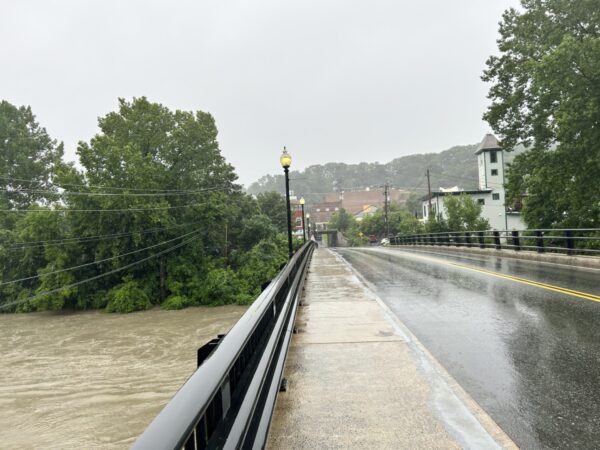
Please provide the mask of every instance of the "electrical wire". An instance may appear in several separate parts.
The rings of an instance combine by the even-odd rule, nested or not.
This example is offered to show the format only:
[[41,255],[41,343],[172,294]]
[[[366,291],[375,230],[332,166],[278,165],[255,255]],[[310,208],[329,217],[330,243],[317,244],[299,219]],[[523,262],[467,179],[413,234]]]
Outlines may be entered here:
[[0,188],[0,191],[11,193],[26,193],[47,194],[64,197],[65,196],[102,196],[125,197],[151,197],[166,196],[187,195],[191,195],[199,193],[219,191],[220,190],[228,190],[229,187],[218,186],[218,187],[207,188],[191,191],[184,191],[178,192],[170,191],[146,193],[115,193],[81,192],[74,192],[70,191],[58,192],[49,190],[27,189],[14,189]]
[[30,183],[46,183],[58,188],[62,188],[62,186],[69,186],[89,188],[97,189],[114,190],[138,191],[153,192],[199,192],[196,190],[174,189],[164,189],[142,188],[119,187],[115,187],[94,185],[83,184],[67,183],[56,184],[51,182],[36,180],[29,180],[25,179],[2,176],[0,176],[0,179],[10,181],[18,181]]
[[100,274],[90,278],[83,280],[55,289],[37,294],[31,297],[10,302],[0,305],[0,309],[4,309],[17,304],[31,301],[43,296],[52,294],[81,285],[88,282],[105,277],[129,268],[177,249],[191,242],[199,237],[199,234],[189,239],[174,246],[149,256],[111,271]]
[[5,250],[12,250],[23,249],[66,244],[74,242],[77,243],[83,243],[104,240],[119,237],[125,237],[140,234],[144,234],[192,225],[196,225],[202,222],[193,222],[164,227],[158,227],[149,229],[145,229],[134,232],[120,233],[88,236],[79,238],[70,238],[50,240],[31,241],[20,243],[18,243],[23,245],[16,245],[5,247]]
[[192,234],[199,232],[201,230],[196,230],[166,241],[161,242],[147,247],[111,257],[105,259],[70,267],[32,276],[0,283],[0,286],[6,285],[29,280],[36,279],[43,277],[65,272],[106,262],[141,252],[149,249],[158,247],[167,243],[175,241],[186,237]]
[[207,203],[194,203],[185,205],[164,207],[144,208],[132,208],[110,209],[51,209],[53,210],[35,209],[31,210],[27,209],[1,209],[0,212],[27,213],[47,213],[62,212],[66,213],[79,212],[118,212],[141,211],[166,210],[177,209],[204,205]]

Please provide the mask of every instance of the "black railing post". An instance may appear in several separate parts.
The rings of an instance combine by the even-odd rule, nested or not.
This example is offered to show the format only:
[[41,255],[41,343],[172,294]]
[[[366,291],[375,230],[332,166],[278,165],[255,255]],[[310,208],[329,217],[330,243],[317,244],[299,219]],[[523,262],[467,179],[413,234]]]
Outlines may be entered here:
[[512,236],[512,240],[513,248],[516,252],[517,251],[521,250],[519,235],[519,233],[517,230],[514,230],[511,232]]
[[485,248],[484,232],[483,231],[479,231],[478,234],[479,247],[483,249],[484,248]]
[[539,253],[543,253],[544,251],[544,245],[543,232],[539,230],[535,230],[537,252]]
[[464,235],[464,239],[467,247],[471,248],[471,237],[470,232],[465,232]]
[[499,231],[493,231],[493,232],[495,247],[498,250],[502,249],[501,248],[501,244]]
[[575,254],[575,243],[573,237],[573,231],[571,230],[566,230],[565,233],[565,239],[567,250],[567,254],[571,255]]
[[445,233],[444,238],[445,238],[445,242],[446,246],[450,246],[450,235],[449,233]]

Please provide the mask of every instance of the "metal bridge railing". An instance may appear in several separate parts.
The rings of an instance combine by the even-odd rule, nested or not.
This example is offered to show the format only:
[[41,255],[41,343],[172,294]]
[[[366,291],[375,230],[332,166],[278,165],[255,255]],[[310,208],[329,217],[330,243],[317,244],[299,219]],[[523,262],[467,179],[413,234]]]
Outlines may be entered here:
[[132,448],[137,450],[160,449],[175,449],[194,450],[224,448],[263,448],[265,443],[291,337],[295,315],[308,264],[314,248],[314,243],[309,242],[302,246],[226,335],[213,340],[198,350],[198,368],[138,439]]
[[421,245],[491,248],[498,249],[527,250],[536,251],[540,253],[547,252],[588,255],[600,255],[600,228],[588,228],[586,229],[539,229],[517,230],[498,230],[447,232],[406,235],[398,235],[390,238],[390,244],[402,246]]

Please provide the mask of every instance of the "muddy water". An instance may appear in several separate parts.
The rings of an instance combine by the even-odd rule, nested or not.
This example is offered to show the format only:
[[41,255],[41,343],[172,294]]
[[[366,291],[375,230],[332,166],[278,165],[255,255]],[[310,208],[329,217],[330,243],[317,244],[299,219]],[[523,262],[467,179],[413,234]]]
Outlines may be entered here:
[[180,311],[164,311],[156,310],[126,315],[107,314],[98,312],[66,314],[0,314],[0,448],[5,449],[123,449],[129,447],[195,369],[196,348],[217,335],[227,331],[245,311],[245,307],[229,306],[214,308],[191,308]]

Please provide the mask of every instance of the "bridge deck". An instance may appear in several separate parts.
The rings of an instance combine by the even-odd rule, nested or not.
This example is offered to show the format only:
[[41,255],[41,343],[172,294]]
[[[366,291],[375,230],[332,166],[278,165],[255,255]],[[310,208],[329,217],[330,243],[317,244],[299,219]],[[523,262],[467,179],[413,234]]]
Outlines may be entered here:
[[305,295],[296,320],[299,333],[293,337],[284,374],[288,381],[288,390],[279,394],[269,436],[268,449],[332,448],[412,448],[445,449],[466,447],[477,448],[516,448],[512,442],[474,401],[461,389],[403,325],[397,321],[378,298],[357,278],[345,263],[328,249],[315,251],[307,279]]

